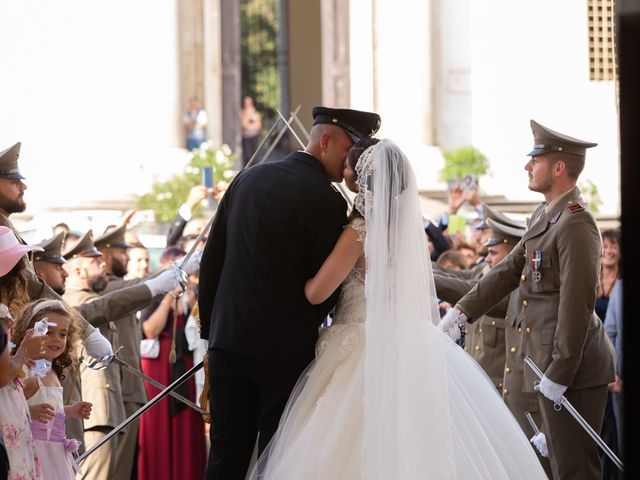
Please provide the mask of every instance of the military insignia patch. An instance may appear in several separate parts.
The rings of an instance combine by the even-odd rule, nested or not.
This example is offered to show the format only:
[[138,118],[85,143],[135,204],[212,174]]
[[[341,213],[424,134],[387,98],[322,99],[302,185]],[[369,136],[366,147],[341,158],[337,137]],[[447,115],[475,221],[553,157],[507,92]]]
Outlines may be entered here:
[[580,212],[581,211],[585,210],[585,207],[583,206],[578,202],[571,202],[573,203],[569,203],[567,209],[572,213]]

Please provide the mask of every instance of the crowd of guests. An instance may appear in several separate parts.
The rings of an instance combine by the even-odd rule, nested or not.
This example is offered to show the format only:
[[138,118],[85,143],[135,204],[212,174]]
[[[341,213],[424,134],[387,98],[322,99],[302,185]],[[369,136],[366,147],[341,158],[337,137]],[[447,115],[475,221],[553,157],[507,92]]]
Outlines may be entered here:
[[51,236],[34,245],[27,244],[13,226],[10,216],[27,208],[22,195],[26,186],[18,167],[20,143],[0,153],[0,265],[0,478],[21,479],[162,479],[197,478],[203,474],[206,459],[207,405],[202,375],[186,382],[174,397],[165,398],[144,415],[108,439],[104,438],[160,391],[202,359],[206,344],[198,338],[199,322],[196,304],[199,258],[197,253],[180,265],[189,276],[186,284],[171,264],[180,263],[196,240],[183,232],[194,205],[208,195],[220,197],[222,190],[195,188],[173,223],[158,268],[151,269],[149,252],[130,229],[131,214],[125,214],[119,224],[110,226],[100,233],[71,231],[65,223],[52,226]]

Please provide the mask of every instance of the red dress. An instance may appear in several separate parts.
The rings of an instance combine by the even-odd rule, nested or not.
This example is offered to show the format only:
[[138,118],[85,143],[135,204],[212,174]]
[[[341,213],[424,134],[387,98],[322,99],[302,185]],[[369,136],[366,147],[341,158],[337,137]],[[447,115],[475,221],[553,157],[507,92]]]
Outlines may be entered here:
[[[141,416],[139,431],[138,480],[178,480],[203,478],[206,461],[204,421],[201,416],[190,407],[186,406],[177,413],[171,414],[170,397],[165,397]],[[171,349],[171,331],[169,327],[159,336],[160,346],[158,358],[152,359],[142,358],[142,371],[164,385],[169,385],[172,380],[171,371],[176,366],[169,363],[169,356]],[[195,380],[192,376],[186,383],[187,387],[186,397],[195,402]],[[182,357],[184,371],[193,367],[192,354],[185,348]],[[156,396],[161,390],[145,382],[146,390],[150,400]],[[184,328],[184,317],[179,314],[176,327],[179,332]],[[172,322],[170,318],[166,325],[171,326]]]

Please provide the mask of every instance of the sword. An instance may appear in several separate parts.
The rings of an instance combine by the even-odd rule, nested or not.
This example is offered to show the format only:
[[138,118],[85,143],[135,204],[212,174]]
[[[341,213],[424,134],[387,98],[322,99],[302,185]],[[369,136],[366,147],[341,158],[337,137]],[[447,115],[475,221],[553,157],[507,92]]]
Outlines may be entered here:
[[540,431],[538,427],[532,417],[530,413],[528,411],[524,413],[524,414],[533,431],[535,435],[539,435]]
[[[97,371],[105,369],[113,363],[115,363],[135,375],[145,380],[154,386],[161,390],[168,388],[156,380],[148,376],[138,369],[131,366],[117,357],[118,353],[125,347],[121,346],[112,354],[104,356],[96,360],[83,360],[87,367]],[[194,403],[176,392],[171,391],[169,395],[189,406],[201,414],[206,413]]]
[[[278,114],[283,120],[286,126],[291,132],[304,150],[306,146],[301,140],[290,124],[279,110],[275,110]],[[342,184],[343,183],[334,183],[335,187],[336,186],[347,202],[347,203],[350,208],[352,207],[352,203],[351,199],[346,192]],[[306,135],[309,136],[309,134],[305,131]]]
[[[623,471],[623,463],[614,453],[609,447],[580,414],[567,399],[563,394],[561,401],[553,405],[556,411],[560,411],[563,406],[585,431],[597,444],[612,461],[620,471]],[[529,367],[540,380],[539,380],[534,383],[534,390],[539,392],[539,383],[543,376],[543,373],[531,358],[527,356],[524,360],[525,364]]]
[[[263,157],[263,160],[267,158],[273,150],[280,140],[286,131],[287,130],[286,125],[285,127],[281,129],[276,138],[272,143],[267,151]],[[292,118],[296,115],[300,108],[300,104],[295,110],[296,111],[292,113],[290,118]]]
[[97,449],[107,442],[114,436],[149,409],[168,395],[174,390],[186,381],[202,367],[204,362],[201,361],[196,365],[182,375],[162,391],[156,395],[153,399],[144,405],[106,435],[88,449],[85,453],[78,457],[77,463],[81,462]]

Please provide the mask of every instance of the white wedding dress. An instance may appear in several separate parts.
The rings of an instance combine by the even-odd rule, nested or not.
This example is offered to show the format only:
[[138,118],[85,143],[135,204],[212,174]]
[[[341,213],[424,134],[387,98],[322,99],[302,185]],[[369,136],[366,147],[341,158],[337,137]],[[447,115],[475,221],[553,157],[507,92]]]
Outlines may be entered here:
[[[252,479],[340,480],[365,479],[407,480],[418,479],[483,479],[492,480],[541,479],[546,477],[532,447],[487,375],[472,358],[431,323],[410,321],[420,306],[413,308],[402,295],[389,299],[383,294],[370,297],[370,287],[365,288],[365,269],[363,265],[354,268],[343,283],[331,326],[323,329],[316,345],[316,358],[301,376],[282,416],[278,430],[252,471]],[[406,317],[397,323],[384,320],[381,325],[392,327],[383,334],[365,329],[370,317],[387,317],[387,303],[402,303],[401,313]],[[365,237],[364,219],[356,218],[349,225]],[[376,354],[374,359],[367,359],[366,345]],[[405,288],[398,278],[393,288]],[[403,328],[408,323],[412,325],[410,330]]]

